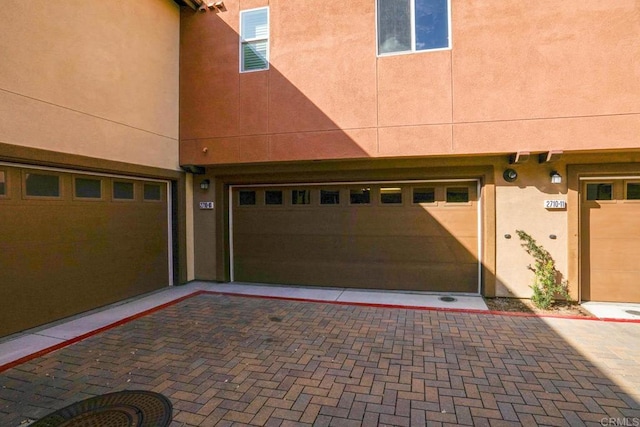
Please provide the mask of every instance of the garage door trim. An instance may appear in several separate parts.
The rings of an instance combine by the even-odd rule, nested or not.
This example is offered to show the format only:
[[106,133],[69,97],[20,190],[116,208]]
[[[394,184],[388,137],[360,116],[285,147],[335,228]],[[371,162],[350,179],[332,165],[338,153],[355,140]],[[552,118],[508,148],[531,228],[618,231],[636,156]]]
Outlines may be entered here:
[[233,194],[235,190],[243,188],[288,187],[296,187],[311,186],[315,187],[322,186],[359,185],[417,184],[432,183],[475,182],[477,195],[477,230],[478,234],[477,241],[478,260],[477,285],[477,293],[471,295],[480,295],[482,287],[483,239],[483,230],[482,211],[483,209],[481,180],[477,178],[460,178],[456,179],[405,180],[351,181],[325,182],[287,183],[247,184],[241,184],[229,185],[228,194],[228,209],[229,227],[228,231],[229,241],[229,275],[231,283],[235,281],[234,262],[234,253],[233,230],[234,224],[233,215],[234,201]]

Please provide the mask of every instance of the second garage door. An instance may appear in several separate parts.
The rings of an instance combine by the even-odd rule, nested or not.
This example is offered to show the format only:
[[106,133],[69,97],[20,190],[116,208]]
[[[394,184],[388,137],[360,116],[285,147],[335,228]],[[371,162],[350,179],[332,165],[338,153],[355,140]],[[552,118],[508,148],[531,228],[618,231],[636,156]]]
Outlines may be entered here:
[[231,218],[232,273],[234,281],[366,288],[479,293],[478,181],[452,181],[447,182],[359,183],[335,185],[312,185],[233,187]]
[[582,300],[589,301],[629,302],[640,303],[640,225],[640,177],[634,178],[602,178],[586,180],[582,183],[581,220],[581,276]]

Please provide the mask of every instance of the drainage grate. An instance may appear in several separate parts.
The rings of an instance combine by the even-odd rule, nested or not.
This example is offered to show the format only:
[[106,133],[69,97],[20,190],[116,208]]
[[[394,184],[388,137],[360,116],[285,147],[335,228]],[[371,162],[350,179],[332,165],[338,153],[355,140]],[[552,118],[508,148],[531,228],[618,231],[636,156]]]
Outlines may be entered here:
[[626,310],[625,312],[632,315],[639,316],[640,316],[640,311],[634,310]]
[[453,297],[447,296],[442,296],[444,297],[440,297],[439,300],[445,302],[453,302],[457,301],[457,299]]
[[276,316],[273,316],[269,317],[269,320],[273,322],[281,322],[282,320],[282,318]]

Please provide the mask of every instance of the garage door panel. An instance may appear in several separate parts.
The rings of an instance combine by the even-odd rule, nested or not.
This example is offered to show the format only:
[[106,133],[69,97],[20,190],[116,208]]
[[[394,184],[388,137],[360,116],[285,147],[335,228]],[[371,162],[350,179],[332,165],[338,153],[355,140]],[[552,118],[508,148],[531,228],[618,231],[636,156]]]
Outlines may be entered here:
[[446,262],[452,260],[459,262],[477,263],[477,241],[473,239],[460,240],[454,237],[376,236],[317,236],[313,235],[301,236],[274,234],[249,235],[239,234],[238,241],[242,243],[234,246],[235,256],[241,259],[247,257],[262,258],[276,262],[289,259],[329,261],[348,259],[375,262],[409,261],[416,262]]
[[610,238],[633,239],[640,239],[640,222],[638,219],[640,215],[640,204],[634,203],[620,203],[611,204],[604,204],[597,208],[590,209],[589,215],[590,219],[590,228],[596,236],[601,236]]
[[411,263],[387,263],[383,265],[375,263],[291,261],[285,264],[269,262],[259,259],[244,259],[236,265],[239,281],[297,285],[301,284],[325,286],[329,283],[337,287],[383,289],[423,290],[438,291],[478,293],[477,282],[473,277],[477,271],[477,264],[468,264],[462,265],[458,263],[447,264]]
[[634,270],[639,268],[639,263],[640,257],[638,243],[631,239],[592,239],[591,252],[591,268],[598,269],[605,266],[607,270]]
[[[416,205],[409,203],[410,188],[404,188],[405,204],[380,204],[373,190],[370,205],[349,205],[343,196],[349,193],[349,187],[339,187],[342,205],[319,205],[318,193],[310,186],[312,204],[293,206],[284,204],[274,207],[261,204],[264,199],[263,191],[279,191],[271,188],[245,190],[256,192],[256,204],[238,206],[238,192],[234,191],[233,232],[234,281],[353,287],[478,292],[478,221],[477,202],[454,204],[441,204]],[[476,183],[469,184],[470,193],[474,195]],[[444,194],[443,184],[439,193]]]
[[627,302],[640,302],[640,272],[634,271],[592,270],[591,275],[591,290],[590,294],[591,300],[596,301]]

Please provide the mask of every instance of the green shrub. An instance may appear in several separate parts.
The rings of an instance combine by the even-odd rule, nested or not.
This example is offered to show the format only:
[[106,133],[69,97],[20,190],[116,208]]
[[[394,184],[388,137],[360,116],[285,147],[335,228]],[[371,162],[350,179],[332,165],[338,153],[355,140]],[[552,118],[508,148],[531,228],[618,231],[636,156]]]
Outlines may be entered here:
[[555,263],[549,252],[540,245],[528,234],[521,230],[516,230],[517,235],[523,243],[521,245],[526,252],[534,258],[534,264],[528,266],[535,276],[533,285],[529,286],[533,289],[532,301],[535,306],[542,309],[547,309],[554,303],[557,297],[561,297],[570,302],[570,297],[568,291],[567,282],[558,280],[559,274],[555,266]]

